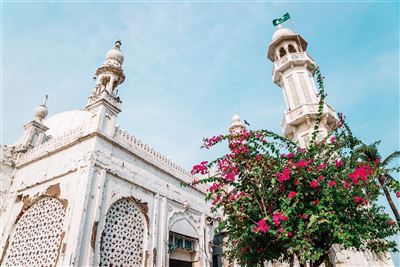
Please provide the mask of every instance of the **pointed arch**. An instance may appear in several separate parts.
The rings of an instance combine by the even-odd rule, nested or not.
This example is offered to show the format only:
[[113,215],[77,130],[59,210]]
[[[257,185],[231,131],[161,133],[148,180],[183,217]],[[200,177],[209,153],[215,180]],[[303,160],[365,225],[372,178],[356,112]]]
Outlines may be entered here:
[[288,48],[289,53],[296,53],[297,51],[295,47],[291,44],[290,45],[289,43]]
[[121,198],[113,203],[108,210],[106,215],[104,228],[101,235],[100,248],[100,266],[143,266],[144,244],[144,239],[146,231],[146,226],[145,217],[136,202],[131,198]]
[[280,58],[281,58],[286,55],[286,51],[284,47],[281,47],[279,50],[279,54]]
[[58,258],[62,237],[62,232],[65,215],[65,209],[63,203],[56,198],[47,196],[39,199],[34,203],[25,211],[17,222],[9,238],[10,241],[3,264],[6,266],[55,266]]

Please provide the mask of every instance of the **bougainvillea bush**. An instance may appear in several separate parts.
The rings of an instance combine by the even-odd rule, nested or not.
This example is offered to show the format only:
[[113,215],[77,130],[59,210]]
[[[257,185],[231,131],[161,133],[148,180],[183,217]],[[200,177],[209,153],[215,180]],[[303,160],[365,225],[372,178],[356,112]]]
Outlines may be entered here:
[[[192,187],[200,183],[209,185],[207,199],[212,201],[213,211],[221,213],[222,217],[218,230],[227,234],[227,257],[243,265],[252,266],[262,265],[264,261],[284,260],[292,262],[295,255],[302,265],[309,261],[315,267],[327,259],[329,250],[334,243],[346,248],[384,252],[395,249],[396,243],[385,239],[397,233],[399,229],[397,225],[377,202],[381,191],[375,177],[379,169],[379,162],[360,162],[354,150],[361,142],[353,136],[343,117],[339,113],[337,126],[322,140],[317,140],[317,135],[325,97],[322,80],[318,69],[316,69],[320,100],[317,120],[309,147],[304,149],[282,136],[266,130],[250,131],[244,129],[240,132],[216,136],[205,140],[203,147],[208,149],[219,143],[226,142],[229,147],[229,153],[211,162],[203,162],[193,167],[192,174],[200,174],[205,178],[193,181]],[[399,188],[398,184],[392,188]]]

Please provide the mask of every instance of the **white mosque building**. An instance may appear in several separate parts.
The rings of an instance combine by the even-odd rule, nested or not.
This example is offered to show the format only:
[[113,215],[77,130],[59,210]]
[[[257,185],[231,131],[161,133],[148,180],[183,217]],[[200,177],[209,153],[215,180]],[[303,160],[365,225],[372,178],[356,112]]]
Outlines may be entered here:
[[[121,42],[117,41],[114,48],[107,53],[105,61],[96,71],[96,83],[85,108],[64,112],[47,118],[48,111],[45,102],[36,108],[33,120],[23,126],[23,132],[14,145],[1,145],[1,184],[0,193],[1,239],[0,262],[2,266],[155,266],[186,267],[227,266],[230,264],[221,260],[221,237],[213,234],[219,219],[210,212],[210,205],[204,201],[206,188],[181,187],[181,182],[190,182],[193,178],[188,172],[157,151],[116,126],[117,116],[122,110],[117,88],[124,82],[125,76],[122,67],[124,59],[121,49]],[[267,57],[273,62],[273,80],[282,90],[286,104],[282,127],[285,135],[304,147],[308,146],[318,107],[317,93],[309,63],[316,64],[306,51],[307,43],[301,36],[286,28],[278,27],[269,46]],[[332,253],[333,266],[393,266],[391,258],[386,255],[373,255],[369,253],[341,252],[337,250]],[[326,133],[337,120],[335,111],[325,103],[324,115],[321,125],[321,134]],[[233,119],[231,131],[244,127],[237,115]]]

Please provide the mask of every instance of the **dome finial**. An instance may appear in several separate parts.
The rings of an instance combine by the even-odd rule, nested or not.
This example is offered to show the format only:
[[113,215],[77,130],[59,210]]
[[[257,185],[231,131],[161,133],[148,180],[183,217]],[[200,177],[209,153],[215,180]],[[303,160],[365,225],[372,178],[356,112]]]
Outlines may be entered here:
[[119,39],[115,41],[115,49],[120,50],[120,48],[122,44],[121,40]]
[[119,39],[115,41],[115,45],[113,49],[109,50],[106,55],[106,60],[103,64],[103,66],[111,66],[119,68],[121,68],[122,65],[124,60],[124,57],[121,51],[121,44],[122,46],[121,39],[120,41]]
[[48,95],[45,95],[44,101],[42,105],[40,105],[35,108],[35,113],[34,120],[41,122],[46,118],[48,114],[48,110],[46,106],[47,101],[48,99]]
[[46,106],[47,100],[48,100],[48,96],[46,93],[43,104],[42,105],[42,106]]

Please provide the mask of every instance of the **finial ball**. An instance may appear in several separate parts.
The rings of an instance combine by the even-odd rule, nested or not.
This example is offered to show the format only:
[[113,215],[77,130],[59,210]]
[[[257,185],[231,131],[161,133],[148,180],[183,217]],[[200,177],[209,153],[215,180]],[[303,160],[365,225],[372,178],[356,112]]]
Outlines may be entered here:
[[44,105],[40,105],[35,108],[35,120],[40,122],[44,120],[47,116],[48,114],[48,110],[46,106]]

